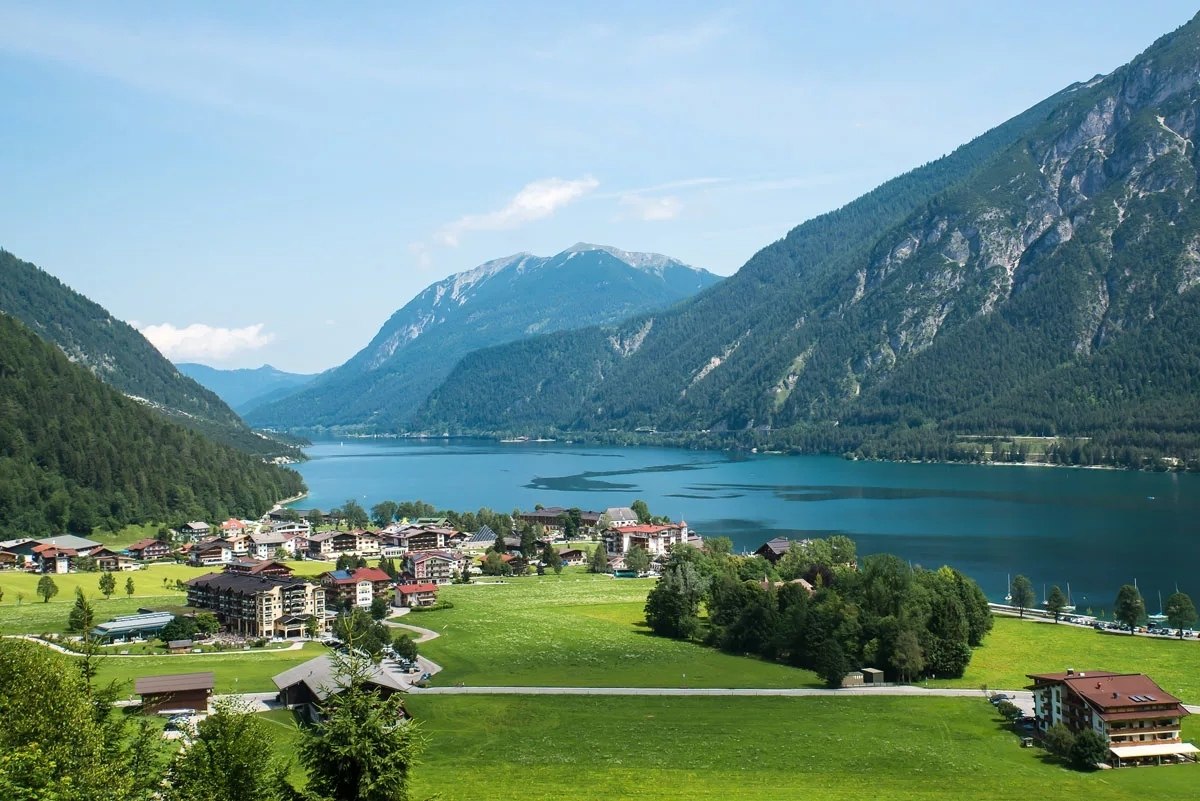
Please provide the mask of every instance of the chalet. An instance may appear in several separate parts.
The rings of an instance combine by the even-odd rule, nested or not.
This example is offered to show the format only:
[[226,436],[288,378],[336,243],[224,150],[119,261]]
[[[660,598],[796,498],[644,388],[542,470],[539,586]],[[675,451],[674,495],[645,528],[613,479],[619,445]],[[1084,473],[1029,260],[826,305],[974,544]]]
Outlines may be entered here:
[[588,553],[582,549],[574,548],[559,548],[558,553],[560,558],[565,565],[582,565],[587,563],[588,557]]
[[773,564],[777,563],[790,549],[804,544],[808,542],[807,540],[793,540],[783,537],[777,537],[768,541],[755,550],[754,554],[763,557]]
[[74,559],[79,555],[77,551],[67,548],[63,548],[47,543],[40,543],[32,548],[32,560],[38,572],[47,573],[65,574],[71,571]]
[[146,538],[133,543],[125,549],[128,554],[136,560],[148,561],[170,557],[171,549],[170,545],[153,538]]
[[211,539],[195,543],[188,553],[188,560],[190,564],[198,566],[214,566],[224,564],[233,560],[233,550],[227,541],[220,539]]
[[17,567],[21,561],[21,558],[16,554],[7,550],[0,550],[0,569],[11,569]]
[[230,561],[224,567],[224,572],[229,573],[278,578],[290,578],[293,573],[293,569],[285,563],[275,560],[268,559],[264,560],[243,558]]
[[[278,690],[277,700],[288,708],[303,712],[310,720],[318,720],[320,716],[320,706],[346,688],[344,678],[339,674],[332,658],[328,655],[322,655],[296,666],[273,677],[273,681]],[[365,683],[368,688],[385,698],[408,689],[408,684],[381,665],[372,663],[365,667],[370,673]]]
[[436,583],[429,582],[425,583],[408,583],[395,585],[394,605],[401,607],[422,607],[431,606],[436,603],[438,586]]
[[413,554],[408,561],[407,568],[417,582],[432,582],[436,584],[445,584],[451,582],[454,571],[461,570],[463,566],[459,559],[452,554],[440,551],[426,551]]
[[167,675],[137,678],[135,682],[135,692],[142,697],[142,711],[146,714],[170,714],[196,712],[207,712],[213,693],[215,675],[211,672]]
[[105,547],[92,552],[91,558],[95,560],[96,565],[99,570],[108,572],[137,570],[140,566],[133,558],[123,553],[115,552]]
[[369,608],[376,597],[387,597],[390,593],[393,581],[387,573],[377,568],[359,568],[353,571],[341,570],[332,571],[322,574],[320,580],[326,591],[327,604],[343,608],[346,605]]
[[672,545],[689,543],[691,539],[686,521],[677,523],[659,524],[641,524],[629,526],[613,526],[604,533],[605,544],[609,555],[625,555],[632,547],[639,546],[647,550],[653,556],[667,554]]
[[373,533],[361,530],[341,531],[337,530],[315,533],[308,536],[308,553],[310,557],[322,559],[335,558],[340,555],[370,556],[377,557],[380,552],[380,538]]
[[243,521],[231,518],[220,524],[222,536],[226,537],[243,534],[247,532],[247,524]]
[[[562,537],[570,511],[561,507],[549,507],[526,512],[520,512],[516,519],[536,525],[540,525],[547,534],[554,538]],[[592,511],[580,510],[580,530],[596,531],[603,513]]]
[[305,635],[308,621],[315,618],[321,631],[325,631],[327,626],[325,590],[322,586],[301,579],[232,573],[210,573],[187,581],[187,606],[212,611],[223,625],[236,634],[252,637],[296,637]]
[[194,542],[209,538],[210,528],[209,524],[203,521],[190,521],[179,527],[178,533],[184,538]]
[[1189,713],[1179,699],[1164,691],[1144,674],[1119,674],[1106,671],[1076,671],[1069,669],[1064,673],[1031,674],[1036,724],[1041,733],[1059,722],[1075,733],[1091,728],[1105,738],[1109,746],[1108,763],[1114,767],[1182,761],[1196,761],[1200,749],[1181,740],[1181,720]]

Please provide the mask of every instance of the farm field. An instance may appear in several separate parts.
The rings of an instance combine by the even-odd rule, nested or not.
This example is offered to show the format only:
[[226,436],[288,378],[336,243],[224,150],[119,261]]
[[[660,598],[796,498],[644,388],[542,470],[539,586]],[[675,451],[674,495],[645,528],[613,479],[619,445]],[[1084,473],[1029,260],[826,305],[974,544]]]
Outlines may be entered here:
[[959,680],[930,682],[930,686],[958,686],[974,688],[984,684],[994,688],[1018,688],[1027,685],[1026,673],[1063,671],[1068,667],[1084,671],[1091,669],[1146,673],[1165,690],[1178,696],[1188,703],[1200,703],[1200,642],[1100,633],[1088,628],[1059,624],[1023,621],[1005,617],[996,617],[993,629],[980,648],[975,650],[964,677]]
[[[414,774],[413,798],[470,799],[698,799],[767,799],[819,797],[823,799],[974,799],[1087,798],[1093,801],[1189,797],[1200,779],[1200,765],[1079,773],[1061,768],[1038,749],[1020,749],[1017,737],[1003,727],[991,706],[977,699],[925,698],[641,698],[621,697],[417,696],[406,699],[407,707],[422,724],[427,746]],[[1197,725],[1190,724],[1184,736],[1197,735]],[[473,766],[467,778],[461,769],[464,764]]]
[[819,681],[812,673],[755,659],[728,655],[702,646],[655,637],[641,624],[645,599],[654,580],[619,580],[583,573],[580,568],[561,574],[468,585],[445,585],[440,590],[440,598],[454,604],[453,608],[407,615],[404,622],[438,631],[443,636],[422,645],[422,653],[442,665],[445,671],[435,676],[434,684],[503,685],[681,687],[792,687],[819,686]]

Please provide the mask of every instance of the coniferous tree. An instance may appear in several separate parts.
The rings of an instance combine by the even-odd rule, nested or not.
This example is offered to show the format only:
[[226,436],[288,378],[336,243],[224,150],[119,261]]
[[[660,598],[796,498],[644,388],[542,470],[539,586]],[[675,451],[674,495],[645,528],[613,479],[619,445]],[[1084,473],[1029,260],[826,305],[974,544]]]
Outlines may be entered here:
[[601,540],[592,552],[589,559],[589,572],[598,574],[608,572],[609,567],[609,563],[607,555],[607,550],[605,542]]
[[93,607],[84,595],[82,588],[76,587],[75,601],[68,618],[67,629],[71,632],[88,632],[93,628],[95,616]]
[[116,584],[115,578],[111,572],[106,571],[100,576],[99,583],[99,589],[106,599],[110,599],[112,594],[115,592]]
[[1053,585],[1046,599],[1046,610],[1054,615],[1055,624],[1059,622],[1060,614],[1068,604],[1068,599],[1058,585]]
[[1131,584],[1125,584],[1120,588],[1114,604],[1113,616],[1115,620],[1128,626],[1131,636],[1134,632],[1134,628],[1141,619],[1145,610],[1144,600],[1136,586]]

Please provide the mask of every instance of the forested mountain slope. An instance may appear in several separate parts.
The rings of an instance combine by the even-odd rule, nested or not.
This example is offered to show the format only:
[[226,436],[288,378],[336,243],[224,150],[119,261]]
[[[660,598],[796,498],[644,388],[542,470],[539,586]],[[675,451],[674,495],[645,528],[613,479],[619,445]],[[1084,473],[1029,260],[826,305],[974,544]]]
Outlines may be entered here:
[[525,253],[489,262],[431,285],[392,316],[367,347],[339,367],[324,374],[293,395],[249,412],[248,418],[257,425],[286,428],[348,426],[384,432],[406,427],[413,412],[446,376],[461,357],[477,349],[543,333],[616,322],[644,310],[664,308],[718,282],[720,277],[659,254],[631,253],[608,247],[580,243],[552,257],[539,257]]
[[[806,223],[754,256],[734,277],[666,314],[643,315],[612,329],[594,329],[483,352],[465,360],[428,402],[417,424],[439,430],[510,430],[524,426],[564,430],[752,431],[769,443],[806,449],[947,458],[956,434],[1067,434],[1093,437],[1096,459],[1113,460],[1115,447],[1196,453],[1196,395],[1190,392],[1200,351],[1186,313],[1200,282],[1200,217],[1197,210],[1196,114],[1200,97],[1200,22],[1193,20],[1114,73],[1063,91],[941,160],[893,180],[837,211]],[[504,398],[470,396],[480,385],[513,387]]]
[[0,249],[0,311],[20,320],[42,338],[58,346],[71,360],[85,366],[104,382],[174,420],[215,439],[252,454],[266,457],[285,456],[299,458],[300,450],[253,432],[219,397],[182,374],[134,328],[112,316],[107,310],[75,291],[41,269]]
[[277,500],[297,494],[304,486],[298,474],[204,437],[166,419],[102,383],[83,366],[71,363],[61,352],[8,314],[0,314],[0,536],[41,536],[68,531],[87,534],[97,524],[116,529],[128,523],[261,515]]

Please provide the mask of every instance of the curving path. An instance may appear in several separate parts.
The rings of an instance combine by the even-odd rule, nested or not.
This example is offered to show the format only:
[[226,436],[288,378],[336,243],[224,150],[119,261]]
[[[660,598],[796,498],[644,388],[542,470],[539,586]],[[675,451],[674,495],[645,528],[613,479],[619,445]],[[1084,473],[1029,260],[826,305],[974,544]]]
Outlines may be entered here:
[[[178,654],[165,653],[157,654],[119,654],[104,652],[97,654],[104,658],[135,658],[194,657],[205,656],[212,657],[253,654],[275,654],[302,649],[307,640],[292,642],[288,647],[271,649],[267,648],[244,650],[207,651],[200,653],[187,652]],[[41,645],[70,656],[83,656],[78,652],[34,635],[4,635],[5,638],[26,640]]]

